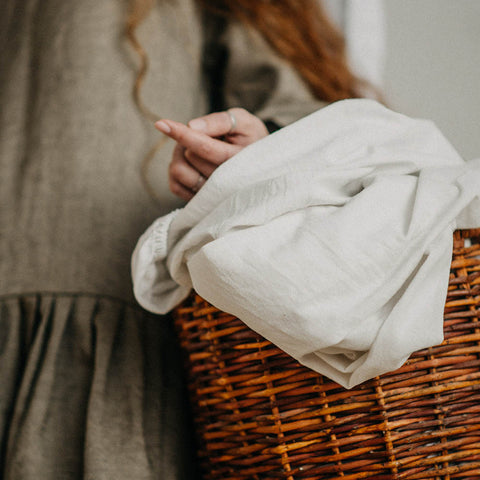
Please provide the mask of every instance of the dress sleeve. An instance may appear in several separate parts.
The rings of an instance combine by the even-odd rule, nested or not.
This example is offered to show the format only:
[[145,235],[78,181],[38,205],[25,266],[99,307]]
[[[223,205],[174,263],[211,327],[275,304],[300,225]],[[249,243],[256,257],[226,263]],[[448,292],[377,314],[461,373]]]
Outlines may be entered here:
[[216,103],[213,109],[223,109],[235,107],[242,107],[261,118],[271,130],[276,124],[280,127],[291,123],[323,107],[326,103],[315,98],[301,77],[287,61],[279,57],[266,42],[260,34],[252,28],[248,28],[237,22],[231,22],[226,24],[216,42],[221,45],[222,55],[216,57],[217,66],[221,63],[221,71],[217,67],[216,74],[222,77],[215,79],[213,83],[217,87],[216,96],[221,90],[221,101]]

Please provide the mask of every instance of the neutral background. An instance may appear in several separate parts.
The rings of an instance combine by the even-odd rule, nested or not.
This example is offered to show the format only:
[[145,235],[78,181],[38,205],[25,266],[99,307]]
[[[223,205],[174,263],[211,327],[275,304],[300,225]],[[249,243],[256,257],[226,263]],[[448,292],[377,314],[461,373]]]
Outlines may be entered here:
[[384,7],[386,23],[386,59],[384,75],[384,88],[388,102],[392,108],[412,116],[433,119],[445,135],[465,159],[480,158],[480,0],[384,0]]

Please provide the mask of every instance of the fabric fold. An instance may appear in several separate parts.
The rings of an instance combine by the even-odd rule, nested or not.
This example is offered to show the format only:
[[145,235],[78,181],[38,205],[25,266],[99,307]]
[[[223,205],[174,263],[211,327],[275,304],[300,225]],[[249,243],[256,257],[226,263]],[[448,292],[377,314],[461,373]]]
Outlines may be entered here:
[[0,327],[2,332],[0,348],[0,477],[5,480],[49,478],[145,478],[188,479],[196,472],[190,460],[194,457],[186,394],[179,354],[171,322],[160,320],[137,306],[132,306],[118,300],[87,294],[26,294],[0,297]]
[[[221,166],[186,207],[171,217],[162,217],[140,241],[131,262],[136,299],[146,308],[161,314],[175,307],[193,289],[217,308],[232,314],[305,365],[348,387],[400,366],[414,350],[441,343],[443,332],[443,309],[447,286],[454,229],[480,226],[480,161],[464,162],[433,123],[397,114],[371,100],[345,100],[331,105],[250,146]],[[148,245],[158,229],[168,230],[165,256],[155,256]]]

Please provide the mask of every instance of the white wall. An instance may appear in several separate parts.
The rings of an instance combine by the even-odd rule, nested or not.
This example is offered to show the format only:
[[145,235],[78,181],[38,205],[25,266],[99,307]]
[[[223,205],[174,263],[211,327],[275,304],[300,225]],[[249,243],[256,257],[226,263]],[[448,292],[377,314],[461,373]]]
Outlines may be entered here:
[[387,25],[387,49],[385,77],[385,89],[387,102],[394,109],[412,116],[432,119],[465,159],[480,158],[480,0],[385,0],[385,6]]

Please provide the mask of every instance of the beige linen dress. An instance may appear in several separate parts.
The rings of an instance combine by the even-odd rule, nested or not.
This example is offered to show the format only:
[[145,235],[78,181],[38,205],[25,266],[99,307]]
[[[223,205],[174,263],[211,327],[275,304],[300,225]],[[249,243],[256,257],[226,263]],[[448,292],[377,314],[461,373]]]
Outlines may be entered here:
[[[2,0],[0,7],[0,477],[5,480],[136,479],[190,479],[195,477],[187,403],[173,329],[169,319],[147,314],[133,301],[129,266],[131,253],[139,236],[154,219],[181,204],[167,190],[167,168],[173,146],[172,142],[160,150],[149,168],[149,180],[157,195],[155,200],[145,191],[140,178],[140,162],[160,135],[135,107],[131,95],[136,58],[123,36],[126,0]],[[239,105],[282,126],[319,108],[295,73],[269,51],[255,33],[224,23],[199,11],[192,0],[161,0],[138,31],[151,63],[142,93],[145,103],[160,116],[186,122],[213,109]]]

